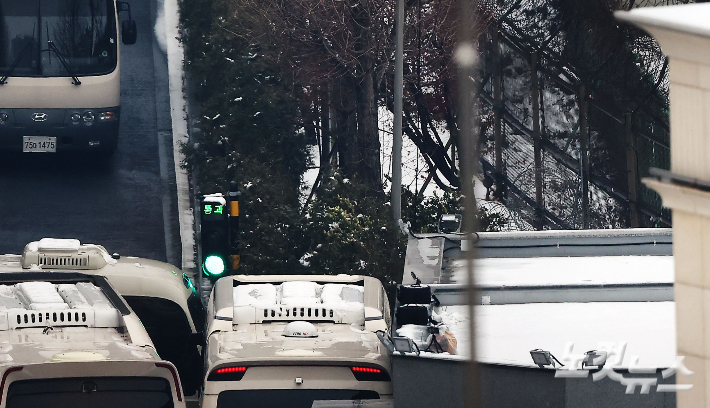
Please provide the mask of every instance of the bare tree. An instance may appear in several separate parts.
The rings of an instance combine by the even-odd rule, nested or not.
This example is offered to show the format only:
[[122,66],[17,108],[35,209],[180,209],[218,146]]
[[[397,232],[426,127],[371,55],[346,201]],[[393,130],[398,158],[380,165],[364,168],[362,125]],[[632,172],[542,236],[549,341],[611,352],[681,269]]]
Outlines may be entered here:
[[301,107],[305,131],[316,137],[330,136],[337,151],[337,161],[346,177],[354,177],[368,185],[371,191],[381,195],[382,186],[378,124],[378,103],[383,73],[388,63],[391,16],[391,2],[382,0],[306,0],[266,2],[251,0],[236,0],[234,4],[234,19],[243,34],[253,41],[270,48],[269,52],[274,61],[283,65],[292,78],[295,93],[302,99]]

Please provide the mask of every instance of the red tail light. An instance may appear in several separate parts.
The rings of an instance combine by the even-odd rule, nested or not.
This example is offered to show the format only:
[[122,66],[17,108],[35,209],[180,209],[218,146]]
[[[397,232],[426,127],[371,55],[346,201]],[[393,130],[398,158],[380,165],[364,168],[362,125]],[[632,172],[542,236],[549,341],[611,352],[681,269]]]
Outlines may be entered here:
[[246,367],[225,367],[215,370],[217,371],[213,371],[218,374],[231,373],[237,373],[244,372],[246,371]]
[[358,381],[390,381],[389,375],[383,370],[377,368],[369,367],[365,367],[353,366],[355,367],[350,367],[353,374]]
[[207,379],[209,381],[238,381],[242,379],[248,367],[242,366],[234,366],[232,367],[222,367],[215,370],[210,373]]
[[21,366],[17,366],[15,367],[11,367],[6,370],[3,375],[2,380],[0,383],[0,403],[2,403],[2,399],[4,391],[7,378],[12,372],[14,372],[22,370],[24,368]]
[[180,384],[178,375],[175,369],[171,364],[161,363],[155,363],[156,367],[169,369],[168,370],[171,372],[175,386],[177,395],[178,401],[182,401],[182,393],[181,386]]
[[374,368],[362,367],[354,367],[350,368],[355,372],[372,373],[381,373],[382,371],[378,369]]

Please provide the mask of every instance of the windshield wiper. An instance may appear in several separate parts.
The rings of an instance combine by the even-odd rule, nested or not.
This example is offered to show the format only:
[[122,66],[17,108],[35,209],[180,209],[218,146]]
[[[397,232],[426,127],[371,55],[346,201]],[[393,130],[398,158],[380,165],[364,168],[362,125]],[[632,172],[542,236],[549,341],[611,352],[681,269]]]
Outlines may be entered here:
[[33,42],[28,42],[24,47],[18,56],[13,62],[6,72],[5,72],[0,80],[0,85],[3,85],[7,83],[7,79],[12,73],[28,50],[31,49]]
[[70,76],[72,77],[74,85],[81,85],[81,82],[71,69],[68,63],[56,45],[50,40],[48,40],[48,50],[55,53],[65,69]]

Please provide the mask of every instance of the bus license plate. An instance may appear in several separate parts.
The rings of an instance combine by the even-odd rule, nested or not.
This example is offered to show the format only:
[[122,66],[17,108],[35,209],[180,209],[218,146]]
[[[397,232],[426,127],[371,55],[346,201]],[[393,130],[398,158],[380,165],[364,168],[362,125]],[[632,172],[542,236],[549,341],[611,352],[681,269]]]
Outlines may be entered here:
[[49,152],[56,153],[56,137],[40,136],[23,136],[23,152]]

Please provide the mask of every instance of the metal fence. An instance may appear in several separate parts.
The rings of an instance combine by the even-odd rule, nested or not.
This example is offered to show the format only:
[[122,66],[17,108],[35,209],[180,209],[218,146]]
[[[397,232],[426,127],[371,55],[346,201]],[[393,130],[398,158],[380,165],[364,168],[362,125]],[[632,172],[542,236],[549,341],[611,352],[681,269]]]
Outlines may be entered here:
[[[486,178],[495,186],[495,198],[524,219],[520,229],[558,229],[649,227],[670,226],[670,213],[662,208],[660,198],[640,182],[650,167],[669,169],[668,118],[661,107],[638,106],[631,108],[600,100],[606,89],[584,82],[572,66],[563,63],[554,33],[542,43],[535,36],[527,35],[519,20],[509,14],[498,17],[482,44],[484,72],[480,85],[482,167]],[[655,90],[662,94],[667,78],[667,65],[660,51],[654,54],[654,44],[644,44],[646,68],[657,71],[647,76],[655,81]],[[665,94],[654,99],[664,100]]]

